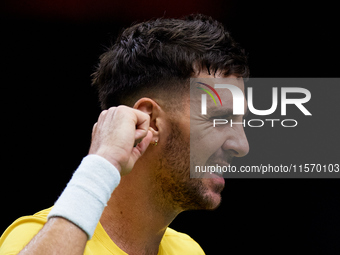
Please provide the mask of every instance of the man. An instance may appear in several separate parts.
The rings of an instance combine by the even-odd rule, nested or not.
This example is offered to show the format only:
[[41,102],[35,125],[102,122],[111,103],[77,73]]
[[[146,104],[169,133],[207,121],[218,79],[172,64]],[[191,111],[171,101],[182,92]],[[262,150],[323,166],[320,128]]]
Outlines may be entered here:
[[[196,159],[190,160],[190,121],[204,128],[204,123],[210,121],[206,116],[190,119],[190,78],[212,78],[225,77],[234,78],[238,87],[244,91],[243,77],[248,75],[247,61],[244,52],[217,21],[202,15],[192,15],[183,20],[175,19],[159,19],[138,24],[126,29],[118,38],[115,44],[102,55],[97,70],[93,76],[93,84],[98,87],[100,101],[103,110],[93,128],[91,145],[89,155],[85,157],[62,194],[53,207],[33,215],[20,218],[7,229],[0,239],[0,254],[175,254],[205,254],[200,246],[188,236],[167,227],[181,211],[197,209],[215,209],[221,201],[220,193],[224,186],[224,178],[190,178],[190,166]],[[203,135],[196,137],[201,146],[206,146],[210,149],[202,153],[196,163],[205,164],[212,162],[221,162],[229,165],[232,158],[245,156],[249,149],[242,125],[232,127],[225,125],[213,143]],[[232,108],[231,100],[221,109],[230,112]],[[236,121],[242,122],[242,115],[230,116]],[[227,92],[220,90],[221,96],[229,97]]]

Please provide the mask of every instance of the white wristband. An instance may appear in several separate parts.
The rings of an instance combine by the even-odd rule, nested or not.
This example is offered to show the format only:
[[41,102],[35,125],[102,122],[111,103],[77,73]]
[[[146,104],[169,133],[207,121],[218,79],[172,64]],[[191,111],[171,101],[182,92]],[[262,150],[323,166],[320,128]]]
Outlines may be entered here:
[[105,206],[113,191],[118,185],[120,181],[120,173],[111,163],[102,157],[93,154],[84,157],[81,163],[69,182],[61,195],[50,212],[47,219],[58,216],[64,218],[72,222],[83,230],[88,235],[88,239],[91,239]]

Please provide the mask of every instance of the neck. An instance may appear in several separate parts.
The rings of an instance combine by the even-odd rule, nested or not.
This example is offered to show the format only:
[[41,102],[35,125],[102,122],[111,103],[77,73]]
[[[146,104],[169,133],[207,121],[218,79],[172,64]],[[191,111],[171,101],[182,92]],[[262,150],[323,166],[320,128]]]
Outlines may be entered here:
[[121,182],[112,195],[102,215],[100,221],[104,229],[115,244],[124,251],[129,254],[148,254],[150,255],[158,253],[159,246],[166,229],[173,219],[177,216],[180,211],[159,202],[155,195],[157,194],[155,182],[152,178],[146,178],[147,174],[141,169],[134,169],[129,175],[122,177]]

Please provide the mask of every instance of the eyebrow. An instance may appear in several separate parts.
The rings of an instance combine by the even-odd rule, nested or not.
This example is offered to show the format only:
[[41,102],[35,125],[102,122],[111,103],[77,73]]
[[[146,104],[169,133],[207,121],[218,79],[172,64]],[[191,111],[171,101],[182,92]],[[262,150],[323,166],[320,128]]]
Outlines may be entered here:
[[214,115],[228,116],[232,116],[233,114],[233,110],[229,108],[217,107],[219,108],[216,108],[210,111],[211,114]]
[[[226,108],[220,107],[215,109],[214,109],[209,112],[213,115],[229,116],[233,116],[233,110],[229,108]],[[247,117],[250,112],[248,107],[244,115],[243,114],[243,118]]]

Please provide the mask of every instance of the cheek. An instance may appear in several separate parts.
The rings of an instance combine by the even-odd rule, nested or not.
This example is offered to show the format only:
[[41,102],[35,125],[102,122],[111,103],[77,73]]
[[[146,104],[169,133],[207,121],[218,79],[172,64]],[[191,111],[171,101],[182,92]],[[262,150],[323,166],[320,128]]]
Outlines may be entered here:
[[220,149],[223,143],[221,137],[212,133],[210,134],[205,136],[200,138],[201,139],[191,139],[190,146],[190,151],[191,159],[194,159],[197,165],[204,165],[207,161],[214,153]]

